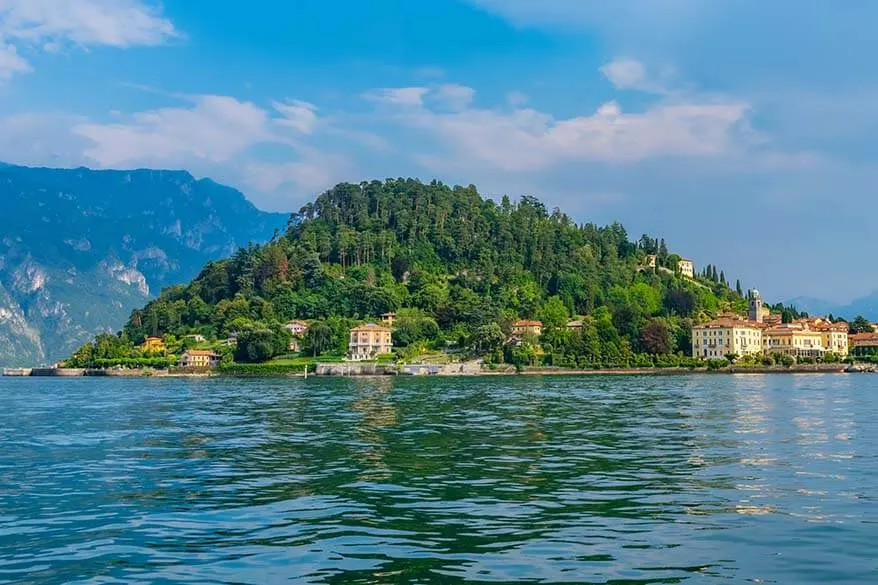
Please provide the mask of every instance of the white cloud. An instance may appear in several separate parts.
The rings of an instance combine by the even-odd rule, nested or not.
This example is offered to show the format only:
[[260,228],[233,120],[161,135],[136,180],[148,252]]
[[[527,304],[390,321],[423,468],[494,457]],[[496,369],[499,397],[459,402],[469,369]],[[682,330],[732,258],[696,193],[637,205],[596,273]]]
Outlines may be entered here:
[[318,122],[317,109],[314,105],[306,102],[294,100],[289,102],[273,102],[273,108],[283,116],[275,122],[280,125],[291,128],[303,134],[308,135],[312,134]]
[[166,108],[134,114],[129,121],[109,124],[86,123],[75,126],[73,132],[90,140],[94,143],[84,154],[102,167],[115,167],[136,164],[177,163],[181,159],[200,159],[215,162],[227,161],[254,144],[269,139],[268,112],[251,103],[239,101],[229,96],[196,96],[193,108]]
[[318,149],[306,142],[310,138],[337,136],[360,143],[371,140],[369,133],[335,127],[317,114],[317,107],[306,102],[294,100],[275,101],[267,108],[226,96],[203,95],[184,97],[189,103],[179,107],[168,107],[125,115],[110,115],[111,121],[103,123],[81,120],[69,125],[67,134],[79,142],[78,156],[65,157],[65,163],[120,169],[139,167],[183,168],[246,188],[258,204],[275,209],[291,209],[296,204],[289,197],[310,196],[344,178],[357,179],[351,171],[352,165],[345,154]]
[[650,76],[645,65],[638,60],[626,58],[618,58],[603,66],[600,71],[617,89],[623,90],[628,89],[651,93],[662,94],[669,92],[664,84]]
[[438,87],[433,94],[436,100],[449,108],[456,110],[461,110],[467,107],[472,101],[476,93],[473,88],[457,84],[445,84]]
[[530,99],[528,95],[516,90],[514,90],[507,93],[506,96],[507,103],[514,108],[518,108],[523,106],[528,103]]
[[294,161],[278,163],[253,162],[245,166],[246,184],[261,192],[277,192],[286,189],[293,190],[299,193],[315,194],[327,189],[344,179],[357,180],[353,175],[351,162],[345,157],[312,149],[303,149],[300,153],[300,158]]
[[2,38],[0,38],[0,82],[8,80],[14,75],[18,73],[24,73],[31,70],[29,63],[18,54],[17,49],[14,45],[7,45],[2,42]]
[[422,106],[424,97],[429,93],[429,89],[424,87],[405,87],[403,88],[379,88],[364,94],[365,98],[373,101],[402,106]]
[[160,10],[141,0],[0,0],[0,80],[7,80],[17,73],[24,73],[31,70],[31,66],[18,52],[24,48],[49,52],[57,52],[69,44],[83,47],[98,46],[109,46],[121,48],[136,46],[161,44],[178,34],[171,21],[162,16]]
[[83,121],[77,117],[51,114],[18,113],[0,117],[0,161],[16,164],[54,166],[77,166],[86,162],[81,153],[88,145],[86,140],[71,133],[70,128]]
[[83,46],[100,45],[119,47],[160,44],[176,34],[173,24],[162,16],[158,9],[140,0],[0,0],[0,32],[9,39],[17,39],[33,43],[50,43],[69,42]]
[[566,161],[630,162],[665,156],[713,156],[734,151],[741,143],[752,140],[752,132],[747,124],[748,104],[731,100],[685,102],[663,101],[641,112],[627,113],[615,102],[606,102],[593,114],[558,120],[549,114],[528,108],[506,111],[472,108],[450,114],[425,107],[400,109],[396,121],[439,139],[451,153],[450,164],[489,164],[501,170],[518,172],[541,170]]

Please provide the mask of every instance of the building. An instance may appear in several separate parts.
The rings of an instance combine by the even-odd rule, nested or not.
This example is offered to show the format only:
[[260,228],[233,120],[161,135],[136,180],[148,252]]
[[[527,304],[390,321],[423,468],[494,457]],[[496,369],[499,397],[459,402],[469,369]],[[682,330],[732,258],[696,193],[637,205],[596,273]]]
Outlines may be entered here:
[[193,341],[197,343],[205,343],[206,339],[203,335],[199,334],[191,334],[183,336],[183,339]]
[[758,324],[739,318],[730,318],[726,317],[693,327],[692,334],[692,356],[708,359],[721,359],[728,355],[733,354],[737,356],[754,355],[760,355],[763,350],[762,328]]
[[219,364],[220,356],[214,352],[206,350],[187,350],[182,355],[180,365],[183,368],[214,368]]
[[167,350],[162,337],[147,337],[141,346],[141,350],[145,353],[152,354],[159,353],[163,353]]
[[293,336],[302,338],[307,332],[309,326],[306,322],[298,320],[292,320],[284,326],[290,331]]
[[651,254],[646,256],[646,265],[647,267],[655,269],[657,266],[657,255]]
[[680,259],[678,263],[678,269],[682,275],[691,279],[694,279],[695,273],[695,265],[693,261],[688,259]]
[[763,323],[765,316],[763,312],[764,306],[764,302],[758,290],[754,289],[748,292],[748,317],[751,322]]
[[580,319],[575,320],[571,320],[566,324],[566,328],[570,331],[577,332],[581,332],[585,325],[584,320]]
[[522,338],[527,335],[541,336],[543,323],[541,321],[533,320],[519,320],[512,324],[512,336],[515,338]]
[[852,355],[859,356],[865,356],[878,355],[878,333],[860,333],[858,334],[853,334],[849,336],[849,350]]
[[813,330],[806,324],[801,322],[784,324],[768,327],[763,332],[763,342],[765,354],[785,355],[796,358],[800,357],[815,358],[823,357],[827,352],[823,345],[823,337],[820,331]]
[[388,312],[381,315],[381,321],[384,326],[392,328],[394,325],[396,317],[396,313],[392,312]]
[[381,354],[388,354],[392,352],[392,333],[391,328],[371,323],[354,328],[350,331],[349,350],[348,355],[349,359],[356,361],[370,360]]
[[706,324],[693,327],[692,334],[693,357],[715,358],[730,354],[741,356],[750,354],[785,355],[796,358],[824,358],[829,352],[843,358],[849,355],[853,338],[849,341],[847,333],[848,325],[843,322],[835,322],[823,317],[799,319],[791,323],[784,323],[781,315],[771,314],[757,289],[748,291],[748,313],[746,319],[732,313],[722,314],[719,319]]
[[819,332],[822,338],[822,345],[826,352],[833,353],[841,357],[845,357],[849,355],[849,347],[848,324],[843,322],[833,322],[824,318],[810,318],[797,321],[794,323],[803,323],[811,330]]

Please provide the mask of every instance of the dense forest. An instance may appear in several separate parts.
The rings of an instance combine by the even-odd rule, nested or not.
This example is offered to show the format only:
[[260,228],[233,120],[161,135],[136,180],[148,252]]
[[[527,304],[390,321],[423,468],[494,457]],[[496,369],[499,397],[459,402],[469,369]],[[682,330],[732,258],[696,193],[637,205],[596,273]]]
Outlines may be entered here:
[[[289,339],[283,324],[294,318],[311,322],[302,350],[312,354],[343,353],[350,326],[392,311],[398,314],[393,340],[401,357],[437,350],[484,357],[488,362],[518,362],[584,366],[647,365],[660,360],[678,360],[690,351],[690,330],[693,320],[701,320],[725,310],[743,310],[746,305],[739,282],[735,288],[712,266],[691,280],[676,272],[678,257],[669,251],[665,240],[644,236],[633,242],[619,223],[603,227],[577,223],[558,209],[549,211],[538,199],[526,196],[515,202],[506,197],[499,201],[481,197],[474,186],[464,187],[400,179],[334,186],[291,217],[286,231],[265,245],[242,248],[232,258],[207,264],[191,284],[166,288],[156,300],[133,312],[120,335],[103,337],[81,348],[70,362],[79,365],[137,355],[136,345],[149,335],[179,340],[196,334],[210,341],[237,335],[236,362],[260,362],[286,352]],[[543,336],[523,343],[508,344],[511,323],[522,318],[542,320]],[[569,319],[581,319],[583,327],[570,331]],[[657,267],[648,266],[647,255],[657,256]]]

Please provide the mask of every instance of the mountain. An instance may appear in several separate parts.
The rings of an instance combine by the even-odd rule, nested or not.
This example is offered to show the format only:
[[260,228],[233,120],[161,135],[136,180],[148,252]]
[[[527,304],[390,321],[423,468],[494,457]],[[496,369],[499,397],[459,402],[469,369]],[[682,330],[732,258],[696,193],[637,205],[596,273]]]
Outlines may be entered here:
[[205,262],[228,255],[252,241],[263,242],[286,225],[288,215],[260,212],[239,192],[206,179],[196,180],[188,172],[143,170],[121,171],[97,171],[84,168],[70,169],[31,168],[0,164],[0,221],[3,227],[0,237],[0,366],[50,363],[66,355],[99,332],[118,329],[134,309],[158,294],[163,287],[192,279]]
[[[620,364],[689,350],[692,320],[721,311],[745,309],[746,301],[719,279],[687,278],[672,269],[657,270],[649,265],[656,261],[661,268],[676,267],[680,257],[668,253],[664,243],[645,236],[633,243],[621,225],[578,224],[558,210],[550,211],[537,199],[525,196],[519,201],[482,199],[475,187],[450,187],[437,182],[427,184],[411,179],[336,185],[292,217],[287,233],[264,246],[241,249],[226,260],[209,263],[189,285],[168,288],[160,297],[134,313],[120,336],[103,336],[77,351],[70,364],[107,364],[113,360],[149,359],[136,347],[148,336],[164,336],[169,346],[198,334],[219,349],[230,334],[238,334],[235,361],[262,361],[288,349],[284,324],[293,319],[312,320],[304,346],[311,352],[344,352],[352,324],[397,311],[393,342],[404,352],[413,347],[456,348],[498,360],[550,360],[554,364]],[[544,327],[538,343],[506,344],[518,319],[541,319]],[[568,319],[583,315],[569,327]]]
[[831,314],[850,320],[861,315],[874,322],[878,322],[878,290],[869,295],[855,300],[847,304],[839,304],[809,297],[799,297],[791,300],[786,303],[810,314],[823,315]]

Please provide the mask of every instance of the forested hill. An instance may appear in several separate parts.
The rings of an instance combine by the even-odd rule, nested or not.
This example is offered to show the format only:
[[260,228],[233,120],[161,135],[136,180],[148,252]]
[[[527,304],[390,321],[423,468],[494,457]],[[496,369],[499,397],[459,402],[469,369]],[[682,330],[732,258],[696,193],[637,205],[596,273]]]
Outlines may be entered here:
[[[422,341],[437,347],[456,347],[498,355],[511,323],[520,318],[540,318],[546,326],[541,344],[551,353],[595,361],[617,359],[620,353],[688,353],[691,318],[743,305],[743,298],[723,283],[707,277],[692,281],[673,272],[678,257],[668,253],[663,242],[645,236],[634,242],[619,223],[604,227],[577,223],[557,209],[550,211],[534,197],[524,197],[519,201],[482,199],[474,186],[458,187],[402,179],[358,184],[339,184],[291,216],[287,232],[266,245],[242,249],[229,259],[208,264],[190,285],[167,288],[158,299],[133,313],[122,335],[123,341],[137,343],[146,336],[200,334],[211,339],[223,339],[232,332],[274,329],[292,319],[318,320],[317,331],[332,331],[331,341],[322,341],[319,350],[342,348],[351,321],[368,320],[390,311],[400,312],[401,321],[394,342],[402,347]],[[582,334],[571,335],[566,327],[567,319],[585,316]],[[646,254],[658,254],[660,270],[647,267]]]

